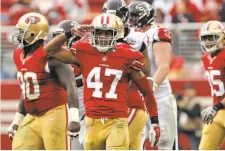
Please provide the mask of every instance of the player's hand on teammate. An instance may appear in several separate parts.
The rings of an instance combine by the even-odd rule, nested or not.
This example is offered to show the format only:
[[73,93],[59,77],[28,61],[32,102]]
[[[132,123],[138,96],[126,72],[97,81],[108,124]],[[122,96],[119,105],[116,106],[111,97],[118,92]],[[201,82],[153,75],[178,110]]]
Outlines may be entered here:
[[73,36],[77,36],[80,37],[84,36],[84,34],[88,32],[92,32],[94,28],[92,25],[79,25],[77,26],[72,28],[71,31]]
[[71,139],[75,138],[79,135],[80,127],[80,123],[78,122],[72,121],[69,123],[68,130],[68,134],[71,138]]
[[151,147],[156,146],[159,141],[160,135],[160,128],[159,124],[151,124],[149,132],[149,138],[151,145]]
[[13,138],[17,131],[19,127],[20,122],[21,123],[25,116],[22,114],[18,112],[15,114],[15,115],[14,119],[12,123],[8,128],[8,134],[10,139],[13,140]]
[[212,106],[210,107],[209,107],[205,109],[201,112],[202,119],[205,124],[209,124],[212,123],[212,122],[218,111],[217,109]]

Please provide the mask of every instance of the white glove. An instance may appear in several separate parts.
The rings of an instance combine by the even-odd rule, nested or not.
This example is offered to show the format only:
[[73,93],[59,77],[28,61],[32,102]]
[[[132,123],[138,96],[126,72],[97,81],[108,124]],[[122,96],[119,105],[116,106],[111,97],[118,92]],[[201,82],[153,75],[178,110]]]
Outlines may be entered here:
[[217,111],[214,107],[213,109],[213,106],[209,107],[208,107],[201,112],[202,119],[205,124],[207,124],[212,123],[212,122],[218,111],[218,109]]
[[69,111],[69,121],[68,130],[68,134],[71,138],[72,139],[78,136],[79,134],[80,129],[79,116],[79,109],[75,108],[70,108]]
[[18,112],[16,112],[14,119],[12,123],[8,128],[8,134],[10,139],[13,140],[13,138],[18,129],[20,123],[21,123],[25,116],[22,114]]
[[160,136],[160,128],[159,124],[151,124],[150,126],[149,135],[149,139],[151,144],[151,148],[152,147],[156,146],[159,140]]

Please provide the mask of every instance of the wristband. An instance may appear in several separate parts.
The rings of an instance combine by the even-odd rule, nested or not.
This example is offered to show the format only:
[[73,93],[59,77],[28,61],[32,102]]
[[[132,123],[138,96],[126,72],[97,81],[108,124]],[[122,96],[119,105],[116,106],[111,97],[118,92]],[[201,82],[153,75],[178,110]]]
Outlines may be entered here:
[[151,122],[151,124],[159,124],[158,116],[155,116],[150,118]]
[[12,123],[12,124],[19,125],[21,123],[25,116],[22,114],[18,112],[16,112],[14,119]]
[[79,109],[75,108],[70,108],[69,111],[69,116],[68,119],[69,117],[69,122],[79,122]]
[[69,39],[73,36],[71,30],[69,30],[65,32],[65,35],[67,39]]
[[223,104],[220,102],[218,103],[214,105],[213,104],[213,109],[217,110],[217,111],[221,109],[225,108]]

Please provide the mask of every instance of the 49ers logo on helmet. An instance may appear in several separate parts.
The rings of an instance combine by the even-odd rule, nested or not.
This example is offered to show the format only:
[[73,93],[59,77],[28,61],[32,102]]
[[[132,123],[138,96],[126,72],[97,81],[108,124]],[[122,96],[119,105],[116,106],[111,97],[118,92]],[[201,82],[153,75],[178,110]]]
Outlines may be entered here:
[[40,18],[36,16],[32,16],[28,17],[25,21],[28,25],[28,23],[34,24],[38,24],[36,23],[40,22]]

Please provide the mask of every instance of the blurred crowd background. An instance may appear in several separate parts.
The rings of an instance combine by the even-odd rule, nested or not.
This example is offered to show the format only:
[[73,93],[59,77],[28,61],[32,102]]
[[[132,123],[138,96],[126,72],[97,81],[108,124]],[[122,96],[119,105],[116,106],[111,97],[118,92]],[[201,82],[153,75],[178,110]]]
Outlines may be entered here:
[[[173,48],[174,55],[171,61],[171,71],[169,75],[169,79],[186,78],[205,78],[200,59],[202,53],[198,41],[199,30],[203,22],[211,20],[216,20],[225,21],[225,1],[221,0],[144,0],[153,5],[156,11],[155,23],[162,24],[167,27],[170,28],[173,33]],[[61,21],[67,19],[72,19],[85,24],[91,23],[93,17],[100,13],[105,0],[1,0],[1,23],[3,27],[1,33],[2,39],[1,43],[2,47],[2,61],[6,60],[8,55],[9,51],[13,51],[13,47],[11,47],[10,34],[12,28],[4,28],[10,26],[14,26],[22,15],[29,12],[38,12],[45,15],[49,22],[53,27]],[[2,68],[1,78],[13,78],[16,76],[12,72],[11,68],[8,69]],[[135,0],[125,0],[128,4]],[[5,55],[6,59],[3,59]]]
[[[225,22],[225,0],[144,0],[153,5],[156,11],[156,15],[155,22],[169,28],[173,34],[173,55],[171,61],[171,69],[168,77],[172,81],[178,82],[184,80],[186,81],[179,88],[175,93],[178,105],[178,120],[180,149],[198,149],[198,147],[201,135],[202,125],[200,111],[211,103],[210,93],[206,96],[200,95],[196,87],[204,90],[206,87],[194,83],[192,82],[198,80],[206,82],[203,66],[201,60],[202,53],[198,38],[200,29],[204,22],[211,20],[217,20]],[[65,19],[71,19],[86,24],[91,23],[93,17],[102,12],[102,7],[105,1],[106,0],[1,0],[1,79],[7,81],[9,79],[16,79],[16,71],[12,57],[14,47],[11,41],[11,32],[20,17],[24,14],[30,12],[38,12],[46,16],[53,30],[56,24]],[[134,0],[125,0],[128,4]],[[208,85],[207,90],[209,89]]]
[[[25,13],[34,11],[45,15],[48,19],[51,24],[56,24],[65,19],[73,19],[79,22],[84,23],[90,23],[93,17],[100,13],[102,9],[102,6],[105,0],[1,0],[1,21],[3,25],[15,25],[18,19]],[[210,20],[219,20],[224,21],[225,19],[224,12],[225,14],[225,4],[223,0],[144,0],[153,5],[156,10],[156,22],[162,23],[167,22],[176,23],[199,22],[204,22]],[[134,0],[125,0],[128,4]]]

